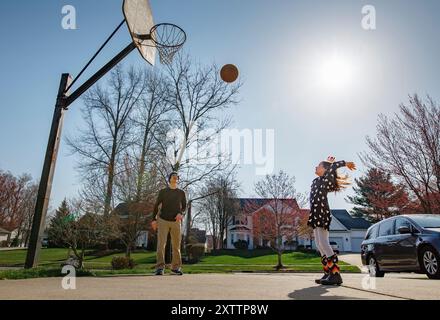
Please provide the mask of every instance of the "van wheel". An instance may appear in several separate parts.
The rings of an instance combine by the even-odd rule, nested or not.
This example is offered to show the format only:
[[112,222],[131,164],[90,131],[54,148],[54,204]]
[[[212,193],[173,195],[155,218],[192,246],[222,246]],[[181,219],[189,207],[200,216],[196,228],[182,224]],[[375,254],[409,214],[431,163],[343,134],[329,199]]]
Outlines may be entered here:
[[377,261],[374,257],[375,256],[370,256],[368,262],[368,268],[370,277],[384,277],[385,273],[386,272],[380,271],[379,265]]
[[431,279],[440,279],[440,258],[438,253],[431,247],[427,246],[422,249],[420,253],[420,264],[423,272]]

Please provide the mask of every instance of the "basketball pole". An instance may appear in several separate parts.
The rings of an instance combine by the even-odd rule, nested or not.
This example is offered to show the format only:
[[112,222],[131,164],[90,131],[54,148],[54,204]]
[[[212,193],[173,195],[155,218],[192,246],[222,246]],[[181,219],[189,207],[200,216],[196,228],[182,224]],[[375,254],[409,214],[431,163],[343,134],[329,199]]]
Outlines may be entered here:
[[45,222],[50,195],[52,186],[53,178],[59,147],[62,128],[64,115],[67,106],[66,101],[67,95],[65,91],[72,81],[72,79],[69,74],[63,74],[61,78],[59,89],[51,126],[49,138],[47,146],[44,164],[40,180],[31,233],[28,248],[25,266],[25,268],[32,268],[37,266],[38,262],[38,258],[41,248],[41,236],[45,226]]
[[58,154],[64,115],[69,106],[99,80],[112,69],[137,47],[133,42],[132,42],[82,85],[70,95],[67,91],[71,87],[72,79],[68,73],[62,75],[51,126],[40,183],[35,208],[25,265],[26,269],[34,268],[38,266],[39,255],[41,250],[41,238],[45,227],[45,223],[51,192],[56,163]]

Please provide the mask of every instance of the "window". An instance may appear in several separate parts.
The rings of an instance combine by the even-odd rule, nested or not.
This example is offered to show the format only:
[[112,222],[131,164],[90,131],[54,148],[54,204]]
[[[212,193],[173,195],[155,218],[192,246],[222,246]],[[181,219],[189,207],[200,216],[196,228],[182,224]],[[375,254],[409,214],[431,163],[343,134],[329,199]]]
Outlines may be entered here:
[[404,218],[398,218],[397,220],[396,218],[395,234],[399,234],[398,229],[403,226],[408,227],[409,227],[412,232],[418,233],[417,229],[412,225],[410,221]]
[[367,233],[365,240],[366,238],[366,240],[373,239],[377,238],[378,236],[379,225],[378,224],[373,226],[372,226]]
[[394,233],[394,224],[395,220],[393,219],[389,219],[391,220],[386,220],[379,224],[379,237],[393,235]]
[[366,234],[365,239],[366,240],[372,239],[373,229],[374,228],[372,228],[368,230]]
[[373,239],[377,238],[378,226],[379,225],[374,225],[376,226],[371,227],[367,233],[365,239],[366,240]]
[[420,215],[418,216],[411,216],[411,220],[412,219],[423,228],[440,228],[440,217],[438,216],[434,216]]
[[401,227],[407,227],[411,229],[411,225],[407,219],[401,218],[397,218],[399,219],[396,219],[395,234],[399,234],[398,229]]

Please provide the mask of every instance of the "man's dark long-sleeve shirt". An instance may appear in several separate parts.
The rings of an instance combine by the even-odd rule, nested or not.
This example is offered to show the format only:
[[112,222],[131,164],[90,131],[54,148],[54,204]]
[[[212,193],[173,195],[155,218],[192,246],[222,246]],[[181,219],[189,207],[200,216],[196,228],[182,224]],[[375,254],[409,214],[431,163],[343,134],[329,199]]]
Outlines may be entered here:
[[183,215],[186,209],[186,196],[184,191],[180,189],[172,189],[168,187],[160,191],[156,202],[154,208],[154,213],[153,217],[155,220],[158,212],[158,208],[160,204],[162,205],[161,210],[159,217],[164,220],[171,221],[176,221],[176,217],[179,213]]

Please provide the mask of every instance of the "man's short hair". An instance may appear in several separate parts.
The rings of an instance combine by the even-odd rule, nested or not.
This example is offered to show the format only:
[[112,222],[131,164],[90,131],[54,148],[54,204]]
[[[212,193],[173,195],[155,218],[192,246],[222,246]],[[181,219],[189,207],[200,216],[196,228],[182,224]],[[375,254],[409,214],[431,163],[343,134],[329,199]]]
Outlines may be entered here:
[[168,182],[170,182],[172,177],[173,176],[177,176],[178,179],[180,179],[178,172],[175,172],[175,171],[171,173],[168,178]]

